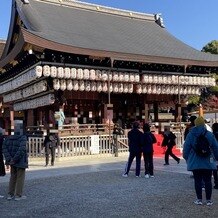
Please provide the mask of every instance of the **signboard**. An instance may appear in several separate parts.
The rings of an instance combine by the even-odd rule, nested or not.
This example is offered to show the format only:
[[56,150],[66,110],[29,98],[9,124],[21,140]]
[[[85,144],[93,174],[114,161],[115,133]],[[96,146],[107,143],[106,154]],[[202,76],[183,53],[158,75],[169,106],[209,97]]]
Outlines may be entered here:
[[92,135],[90,136],[91,138],[91,147],[90,148],[91,154],[99,154],[100,150],[99,152],[99,135]]

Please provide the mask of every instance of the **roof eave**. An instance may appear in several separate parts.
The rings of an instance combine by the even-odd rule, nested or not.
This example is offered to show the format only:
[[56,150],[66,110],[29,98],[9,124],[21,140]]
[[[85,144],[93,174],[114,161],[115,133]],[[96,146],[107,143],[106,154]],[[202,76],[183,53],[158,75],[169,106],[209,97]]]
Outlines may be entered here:
[[22,31],[24,38],[25,42],[40,47],[52,50],[58,51],[75,54],[94,56],[101,57],[108,57],[114,59],[112,60],[132,61],[146,63],[151,63],[168,64],[173,65],[188,66],[192,65],[214,67],[218,67],[218,62],[214,61],[191,60],[187,59],[185,59],[168,57],[154,56],[125,53],[114,52],[110,51],[97,50],[86,48],[82,48],[69,45],[62,44],[49,40],[45,39],[30,32],[23,28],[22,27]]

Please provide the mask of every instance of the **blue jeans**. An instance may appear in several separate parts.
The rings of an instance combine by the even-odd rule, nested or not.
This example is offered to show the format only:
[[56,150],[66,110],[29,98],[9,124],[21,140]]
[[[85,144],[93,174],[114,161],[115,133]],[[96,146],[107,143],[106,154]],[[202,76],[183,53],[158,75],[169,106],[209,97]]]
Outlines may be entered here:
[[193,170],[194,179],[196,195],[197,195],[197,199],[201,199],[202,201],[202,181],[204,182],[205,186],[206,200],[211,200],[212,190],[212,180],[211,182],[212,174],[212,170],[204,169],[199,169],[197,170]]

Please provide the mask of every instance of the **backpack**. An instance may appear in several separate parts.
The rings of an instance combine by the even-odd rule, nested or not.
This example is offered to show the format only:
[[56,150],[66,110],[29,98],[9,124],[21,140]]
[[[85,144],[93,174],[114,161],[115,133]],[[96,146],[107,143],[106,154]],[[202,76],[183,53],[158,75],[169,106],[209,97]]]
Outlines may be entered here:
[[211,153],[210,146],[209,142],[205,135],[206,135],[207,131],[207,129],[205,132],[197,137],[196,142],[194,148],[195,153],[199,156],[203,157],[207,157],[210,156]]

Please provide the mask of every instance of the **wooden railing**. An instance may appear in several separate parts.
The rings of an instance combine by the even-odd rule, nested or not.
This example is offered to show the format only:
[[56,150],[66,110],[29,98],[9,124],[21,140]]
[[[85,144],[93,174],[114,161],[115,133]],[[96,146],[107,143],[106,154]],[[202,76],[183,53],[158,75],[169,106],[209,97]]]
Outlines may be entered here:
[[[73,136],[75,135],[67,136],[60,136],[60,146],[56,150],[57,157],[63,158],[66,157],[70,157],[86,155],[101,154],[115,154],[116,150],[114,141],[113,136],[109,136],[108,134],[104,134],[100,135],[81,135]],[[28,139],[28,145],[29,157],[31,158],[44,157],[44,147],[43,145],[44,137],[38,137],[30,136]],[[128,150],[128,139],[126,135],[118,135],[117,137],[118,153],[127,152]],[[183,142],[184,140],[183,135],[179,132],[174,132],[177,136],[176,140],[177,148],[182,149]]]

